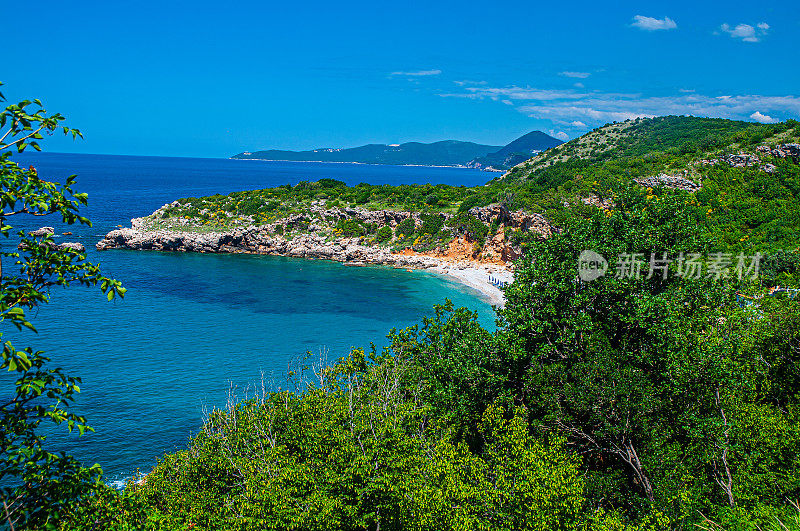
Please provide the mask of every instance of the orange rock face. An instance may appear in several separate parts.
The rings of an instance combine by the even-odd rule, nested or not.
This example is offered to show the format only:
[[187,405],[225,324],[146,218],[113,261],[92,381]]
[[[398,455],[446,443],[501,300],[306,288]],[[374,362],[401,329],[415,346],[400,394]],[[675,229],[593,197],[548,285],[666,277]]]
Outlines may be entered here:
[[477,248],[474,241],[470,241],[466,236],[460,236],[450,241],[446,250],[435,249],[429,252],[416,252],[408,247],[399,253],[408,256],[430,256],[450,262],[462,262],[467,261],[482,264],[492,264],[505,267],[522,255],[506,241],[505,226],[501,226],[498,232],[481,247]]

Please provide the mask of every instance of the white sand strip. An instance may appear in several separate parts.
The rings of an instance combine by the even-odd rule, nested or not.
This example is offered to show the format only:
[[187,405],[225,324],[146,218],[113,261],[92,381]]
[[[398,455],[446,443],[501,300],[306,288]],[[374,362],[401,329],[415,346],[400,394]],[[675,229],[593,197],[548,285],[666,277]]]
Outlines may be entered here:
[[505,296],[502,290],[493,284],[490,280],[490,275],[499,281],[510,283],[513,279],[513,274],[507,269],[495,266],[485,266],[472,263],[466,264],[459,264],[443,263],[431,270],[448,276],[467,286],[471,287],[482,294],[491,304],[502,308],[505,304]]

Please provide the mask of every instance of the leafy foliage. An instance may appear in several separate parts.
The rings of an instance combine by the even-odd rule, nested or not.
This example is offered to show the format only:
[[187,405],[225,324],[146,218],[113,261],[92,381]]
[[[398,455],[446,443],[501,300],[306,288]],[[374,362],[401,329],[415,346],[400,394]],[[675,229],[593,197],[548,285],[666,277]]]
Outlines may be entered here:
[[413,235],[415,231],[415,224],[413,218],[409,217],[398,223],[395,228],[395,236],[399,238],[402,236],[405,237],[409,237]]
[[609,276],[590,282],[580,282],[577,272],[578,257],[583,249],[592,249],[608,257],[631,252],[676,254],[682,251],[710,249],[714,244],[697,231],[683,194],[649,198],[633,189],[617,197],[617,209],[585,221],[578,220],[547,240],[532,242],[530,251],[516,269],[514,283],[507,290],[507,307],[499,313],[501,328],[494,336],[481,328],[467,311],[444,308],[420,330],[396,334],[394,346],[412,352],[420,367],[425,401],[475,449],[483,443],[475,429],[481,409],[499,399],[526,406],[531,433],[556,433],[567,438],[569,448],[581,456],[589,503],[599,511],[617,511],[624,522],[642,524],[664,517],[678,526],[703,521],[701,514],[737,519],[741,525],[762,524],[781,512],[784,501],[799,495],[797,450],[800,441],[795,380],[800,369],[800,305],[793,301],[770,299],[761,305],[759,317],[736,304],[735,289],[758,289],[710,278],[691,279],[674,276],[634,279]]
[[560,439],[544,440],[530,436],[524,410],[496,403],[485,409],[478,429],[485,442],[483,453],[475,454],[454,438],[447,427],[430,416],[416,389],[414,365],[401,355],[367,355],[355,350],[350,356],[316,374],[303,392],[278,392],[215,411],[188,450],[167,456],[141,484],[124,495],[148,508],[146,512],[125,513],[117,509],[126,501],[96,498],[94,504],[75,516],[81,522],[105,513],[104,525],[109,529],[124,529],[126,525],[170,529],[198,527],[205,529],[574,529],[578,527],[583,485],[577,470],[575,457],[567,454]]
[[376,237],[376,241],[379,243],[383,243],[392,240],[392,231],[391,227],[385,225],[377,230]]
[[337,233],[343,236],[348,237],[363,236],[366,232],[365,228],[355,220],[351,219],[345,219],[339,221],[336,225],[335,229]]
[[[80,499],[96,488],[101,472],[98,466],[86,468],[70,456],[49,452],[40,429],[42,423],[63,424],[71,432],[76,429],[80,435],[89,429],[85,419],[69,409],[79,389],[80,379],[66,375],[60,369],[49,367],[50,359],[30,348],[17,349],[7,340],[3,345],[1,368],[16,374],[13,388],[5,390],[0,405],[0,498],[3,504],[2,517],[10,528],[41,529],[54,525]],[[61,126],[63,118],[60,114],[48,115],[37,99],[7,106],[0,114],[0,210],[0,234],[11,240],[13,229],[9,221],[20,216],[59,215],[64,223],[90,223],[77,212],[87,201],[87,195],[73,191],[74,175],[62,185],[41,180],[34,168],[24,169],[12,160],[9,148],[22,152],[27,146],[39,150],[43,132],[62,131],[77,138],[79,131]],[[97,266],[86,261],[84,254],[58,248],[49,236],[34,238],[21,231],[16,234],[21,251],[1,253],[6,265],[2,272],[0,298],[0,320],[19,328],[35,329],[25,312],[49,301],[49,287],[74,284],[99,285],[110,301],[126,292],[119,282],[103,276]]]

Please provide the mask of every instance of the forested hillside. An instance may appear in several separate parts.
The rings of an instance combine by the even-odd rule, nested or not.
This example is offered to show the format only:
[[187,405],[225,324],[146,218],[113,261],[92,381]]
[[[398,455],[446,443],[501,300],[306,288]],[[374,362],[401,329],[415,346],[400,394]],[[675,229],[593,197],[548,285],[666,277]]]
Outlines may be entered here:
[[262,150],[251,152],[243,152],[230,157],[236,159],[245,159],[293,161],[351,162],[369,164],[420,165],[463,165],[475,158],[497,151],[500,147],[453,140],[429,143],[411,142],[396,145],[372,144],[351,148],[323,148],[305,151],[271,150]]
[[496,152],[475,159],[467,165],[471,167],[486,169],[507,169],[530,158],[532,154],[538,153],[557,146],[563,143],[562,141],[552,137],[540,131],[532,131],[511,142]]

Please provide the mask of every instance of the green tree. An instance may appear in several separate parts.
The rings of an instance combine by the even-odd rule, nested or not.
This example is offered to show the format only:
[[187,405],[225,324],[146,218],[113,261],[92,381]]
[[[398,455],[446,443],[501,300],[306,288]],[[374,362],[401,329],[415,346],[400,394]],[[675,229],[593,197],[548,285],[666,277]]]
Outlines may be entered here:
[[[12,160],[12,149],[22,153],[28,146],[40,151],[39,142],[44,135],[59,131],[77,138],[81,132],[62,125],[63,115],[46,113],[40,101],[33,100],[7,106],[0,114],[0,234],[15,244],[19,251],[1,253],[3,262],[0,297],[0,320],[19,329],[26,328],[35,331],[25,311],[48,302],[50,287],[74,284],[99,285],[109,300],[126,292],[119,282],[103,276],[97,266],[86,261],[84,254],[57,246],[49,235],[33,237],[20,230],[13,236],[11,220],[24,216],[37,217],[51,215],[60,216],[63,222],[89,224],[89,220],[79,214],[79,207],[87,203],[87,195],[73,191],[74,176],[69,177],[63,185],[41,179],[33,167],[25,169]],[[79,390],[80,379],[66,375],[58,368],[51,368],[47,356],[30,348],[16,349],[10,341],[4,341],[1,368],[14,374],[13,388],[4,390],[0,410],[0,516],[12,528],[44,529],[51,526],[80,498],[92,490],[99,480],[101,471],[97,466],[85,468],[71,456],[48,451],[39,426],[44,422],[65,425],[70,432],[76,430],[81,434],[89,428],[84,419],[69,408]]]
[[[701,510],[754,509],[760,504],[777,504],[798,493],[796,448],[799,442],[794,397],[786,380],[798,371],[797,324],[786,315],[779,320],[763,305],[756,317],[736,304],[734,280],[724,282],[704,276],[699,279],[657,274],[638,278],[617,278],[613,261],[636,252],[648,261],[652,253],[676,257],[682,252],[703,253],[713,245],[697,232],[683,194],[644,198],[644,192],[630,191],[615,198],[615,211],[569,225],[564,232],[532,245],[529,255],[518,265],[505,309],[501,312],[502,330],[498,338],[499,374],[506,375],[513,396],[529,408],[532,428],[561,433],[583,457],[590,499],[601,505],[624,509],[629,517],[641,516],[658,507],[675,520],[696,520]],[[596,251],[613,263],[607,276],[588,282],[579,280],[578,257],[584,249]],[[777,334],[774,321],[782,322]]]

